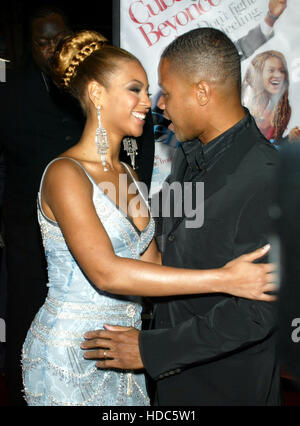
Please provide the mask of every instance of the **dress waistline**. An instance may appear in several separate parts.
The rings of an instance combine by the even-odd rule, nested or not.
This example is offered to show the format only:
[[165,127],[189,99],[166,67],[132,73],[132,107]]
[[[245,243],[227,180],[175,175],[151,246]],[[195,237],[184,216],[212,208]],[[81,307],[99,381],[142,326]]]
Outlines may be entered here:
[[134,318],[138,314],[140,314],[141,306],[137,303],[128,302],[111,305],[106,303],[105,305],[100,304],[88,303],[66,302],[48,296],[43,306],[48,312],[58,317],[58,318],[69,319],[73,316],[77,319],[79,318],[86,319],[107,319],[115,316],[117,317]]

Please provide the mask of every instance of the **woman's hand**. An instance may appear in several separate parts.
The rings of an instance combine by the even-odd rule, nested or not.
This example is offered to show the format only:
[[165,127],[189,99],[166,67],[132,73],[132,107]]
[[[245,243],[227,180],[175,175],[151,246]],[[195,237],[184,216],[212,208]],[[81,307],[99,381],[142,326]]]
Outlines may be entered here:
[[269,11],[274,17],[279,18],[279,17],[283,12],[287,6],[287,0],[269,0]]
[[225,292],[234,296],[263,301],[276,301],[276,296],[265,294],[265,292],[272,292],[277,290],[277,287],[274,283],[275,275],[271,273],[275,270],[275,265],[271,264],[254,264],[253,261],[266,255],[270,248],[270,244],[262,248],[241,256],[227,263],[223,269],[228,271],[230,274],[229,281],[226,285]]

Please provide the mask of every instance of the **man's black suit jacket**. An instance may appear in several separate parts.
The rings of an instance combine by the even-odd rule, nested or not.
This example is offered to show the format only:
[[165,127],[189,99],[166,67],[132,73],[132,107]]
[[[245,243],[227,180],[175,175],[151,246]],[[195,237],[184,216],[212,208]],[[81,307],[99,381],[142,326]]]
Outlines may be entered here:
[[[160,405],[275,405],[280,403],[279,390],[279,371],[275,350],[276,307],[274,303],[261,302],[219,294],[204,294],[197,296],[177,297],[158,299],[154,309],[154,329],[141,332],[140,338],[140,350],[146,370],[157,383],[156,403]],[[179,181],[204,182],[204,225],[198,229],[186,227],[187,217],[172,217],[163,219],[163,264],[182,268],[205,269],[220,267],[235,257],[264,245],[268,241],[270,226],[268,207],[272,194],[272,179],[277,153],[259,132],[253,118],[249,114],[238,124],[202,149],[200,141],[184,142],[176,154],[169,182]]]

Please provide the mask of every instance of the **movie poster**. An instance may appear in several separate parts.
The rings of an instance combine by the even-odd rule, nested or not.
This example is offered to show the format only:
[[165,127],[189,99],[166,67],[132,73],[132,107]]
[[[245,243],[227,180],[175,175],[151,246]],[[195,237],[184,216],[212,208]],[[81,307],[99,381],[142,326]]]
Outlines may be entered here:
[[162,180],[170,172],[170,165],[178,142],[172,133],[161,131],[160,117],[155,108],[160,92],[157,79],[157,70],[161,52],[176,37],[194,28],[201,27],[213,27],[224,31],[234,42],[240,54],[242,74],[242,101],[255,118],[257,125],[268,140],[278,149],[288,143],[295,143],[300,137],[300,100],[299,96],[300,82],[300,32],[299,28],[300,14],[299,1],[293,0],[120,0],[120,45],[135,54],[145,67],[149,80],[153,106],[156,133],[155,158],[153,177],[153,186],[157,180],[157,191]]

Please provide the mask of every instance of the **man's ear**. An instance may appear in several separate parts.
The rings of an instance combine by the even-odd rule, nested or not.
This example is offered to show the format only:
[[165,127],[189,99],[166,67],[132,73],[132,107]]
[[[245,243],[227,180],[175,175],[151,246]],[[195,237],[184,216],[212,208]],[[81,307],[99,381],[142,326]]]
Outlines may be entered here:
[[97,81],[92,81],[88,83],[87,90],[88,96],[90,101],[94,104],[95,108],[96,108],[101,105],[102,96],[103,88]]
[[205,106],[209,101],[211,94],[211,88],[208,82],[204,80],[200,80],[202,81],[197,82],[195,86],[196,92],[197,101],[200,106]]

